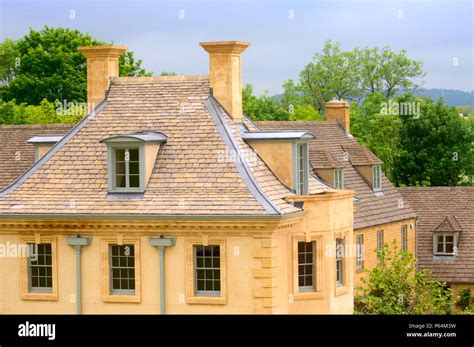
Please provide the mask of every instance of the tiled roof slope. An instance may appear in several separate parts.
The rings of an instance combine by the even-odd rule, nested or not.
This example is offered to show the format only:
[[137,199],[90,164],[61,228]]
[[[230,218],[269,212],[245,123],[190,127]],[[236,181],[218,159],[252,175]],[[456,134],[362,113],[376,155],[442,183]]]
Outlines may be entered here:
[[[354,190],[359,201],[355,206],[356,210],[354,217],[354,229],[358,229],[416,217],[416,216],[407,203],[400,204],[402,197],[382,173],[382,181],[383,195],[377,196],[355,169],[354,165],[371,165],[380,163],[379,159],[370,151],[358,143],[356,139],[346,134],[337,122],[323,121],[266,121],[254,123],[263,130],[306,130],[314,135],[314,139],[310,140],[310,163],[313,168],[328,168],[327,161],[319,161],[321,149],[325,149],[335,163],[335,167],[344,168],[344,180],[346,189]],[[344,152],[349,148],[354,156],[348,155],[349,161],[345,160]]]
[[[293,193],[282,184],[259,157],[244,170],[231,160],[221,160],[229,150],[222,132],[223,127],[215,123],[222,121],[242,154],[253,150],[240,139],[240,130],[219,106],[217,122],[209,107],[210,100],[208,76],[167,76],[169,77],[113,78],[107,99],[95,115],[90,115],[71,132],[56,148],[33,168],[22,181],[0,194],[0,214],[107,214],[238,215],[254,215],[285,214],[301,211],[283,198]],[[106,146],[98,141],[112,136],[143,131],[164,133],[169,139],[160,150],[150,179],[143,197],[133,198],[108,195]],[[311,180],[311,193],[321,193],[328,188],[316,180]]]
[[0,125],[0,190],[2,190],[12,183],[34,163],[35,153],[35,145],[26,142],[30,139],[36,136],[47,135],[64,135],[74,126],[67,124],[48,124],[46,125]]
[[[449,282],[474,282],[474,187],[404,187],[398,189],[405,200],[409,202],[418,215],[417,240],[417,249],[418,265],[420,270],[427,268],[431,270],[437,279]],[[433,256],[433,231],[438,228],[445,230],[452,229],[461,229],[458,244],[458,254],[454,259],[442,260]]]

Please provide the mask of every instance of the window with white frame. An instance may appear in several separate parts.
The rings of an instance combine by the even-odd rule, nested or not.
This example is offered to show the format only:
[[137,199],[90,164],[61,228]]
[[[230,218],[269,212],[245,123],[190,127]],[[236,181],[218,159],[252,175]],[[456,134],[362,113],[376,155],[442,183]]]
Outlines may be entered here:
[[334,185],[336,189],[344,189],[344,170],[341,168],[336,168],[334,171]]
[[220,296],[221,292],[221,254],[219,245],[210,245],[206,246],[202,245],[194,245],[195,277],[195,294],[199,296]]
[[402,251],[406,251],[407,249],[407,225],[402,225],[401,228],[401,247]]
[[373,190],[376,191],[380,191],[382,190],[381,175],[381,166],[379,165],[375,165],[372,167],[373,181]]
[[135,246],[132,244],[117,245],[119,244],[109,244],[110,268],[110,288],[111,294],[135,294]]
[[379,263],[382,259],[382,254],[384,241],[384,237],[383,230],[379,230],[378,232],[377,230],[377,260]]
[[141,182],[142,182],[141,176],[143,173],[141,167],[141,162],[142,160],[140,147],[129,147],[125,148],[121,147],[114,147],[111,152],[112,158],[111,157],[112,169],[112,190],[121,191],[138,191],[142,190]]
[[316,288],[316,275],[315,271],[316,249],[316,241],[307,242],[301,241],[298,244],[298,285],[299,291],[314,291]]
[[43,243],[37,244],[29,243],[28,262],[28,286],[30,292],[52,292],[53,287],[52,254],[52,245],[49,243]]
[[364,241],[363,234],[360,234],[356,236],[356,262],[357,270],[361,271],[364,267],[363,253]]
[[307,195],[308,193],[308,147],[307,143],[296,143],[296,174],[295,187],[297,195]]
[[344,284],[344,240],[337,237],[336,242],[336,282],[337,286],[343,286]]
[[435,240],[434,245],[434,254],[436,255],[451,256],[455,255],[455,237],[453,233],[444,233],[442,234],[435,234],[434,236]]

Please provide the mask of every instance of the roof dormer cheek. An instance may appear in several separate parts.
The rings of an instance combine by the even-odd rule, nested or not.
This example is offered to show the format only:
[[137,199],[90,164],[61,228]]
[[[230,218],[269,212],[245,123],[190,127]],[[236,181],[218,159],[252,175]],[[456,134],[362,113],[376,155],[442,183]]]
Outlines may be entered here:
[[286,131],[284,132],[265,132],[245,133],[241,136],[263,160],[284,185],[290,188],[298,195],[307,195],[309,190],[308,185],[309,178],[308,147],[308,142],[313,136],[307,132],[301,131]]
[[144,193],[151,177],[158,153],[162,145],[167,141],[167,137],[160,133],[135,133],[110,137],[101,141],[107,145],[107,156],[108,178],[109,193]]

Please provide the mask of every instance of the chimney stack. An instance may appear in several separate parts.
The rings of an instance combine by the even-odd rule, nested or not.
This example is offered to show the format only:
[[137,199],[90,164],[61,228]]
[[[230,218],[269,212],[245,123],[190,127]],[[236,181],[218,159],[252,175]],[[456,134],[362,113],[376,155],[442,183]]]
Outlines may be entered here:
[[346,132],[346,133],[350,133],[350,107],[348,102],[343,100],[331,100],[325,104],[325,112],[327,121],[331,121],[338,120],[343,126]]
[[76,48],[87,58],[87,100],[89,112],[105,99],[106,93],[109,87],[110,77],[115,77],[119,76],[119,58],[128,48],[124,46],[85,46]]
[[224,42],[201,42],[200,44],[209,55],[210,65],[210,84],[213,91],[213,95],[231,116],[235,122],[242,122],[242,82],[241,59],[241,55],[250,44],[249,42],[229,41]]

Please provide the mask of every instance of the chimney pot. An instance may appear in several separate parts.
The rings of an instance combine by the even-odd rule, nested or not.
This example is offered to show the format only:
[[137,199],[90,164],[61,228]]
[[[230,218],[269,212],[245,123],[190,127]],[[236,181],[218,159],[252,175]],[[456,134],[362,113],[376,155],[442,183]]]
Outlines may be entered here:
[[249,42],[233,41],[225,41],[223,42],[201,42],[200,44],[209,55],[210,65],[210,82],[213,95],[231,116],[235,122],[242,122],[242,82],[241,59],[241,55],[250,44]]

